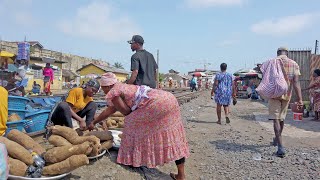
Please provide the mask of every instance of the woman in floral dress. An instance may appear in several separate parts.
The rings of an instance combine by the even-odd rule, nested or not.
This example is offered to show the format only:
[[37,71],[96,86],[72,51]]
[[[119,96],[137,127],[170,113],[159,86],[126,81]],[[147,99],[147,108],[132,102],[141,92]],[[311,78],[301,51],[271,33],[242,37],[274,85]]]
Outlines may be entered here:
[[105,92],[108,108],[105,110],[90,124],[89,129],[93,129],[95,124],[105,119],[112,114],[118,111],[125,115],[125,122],[122,140],[117,159],[118,164],[130,165],[135,167],[146,166],[149,168],[153,168],[159,165],[163,165],[175,160],[178,170],[178,174],[170,174],[173,179],[185,180],[184,165],[185,160],[190,154],[181,117],[179,105],[175,97],[170,93],[162,90],[152,89],[147,86],[140,86],[124,84],[117,81],[116,76],[112,73],[107,73],[101,76],[101,89]]
[[320,115],[320,69],[315,69],[313,75],[313,80],[309,87],[303,90],[310,90],[310,94],[312,98],[312,100],[313,110],[315,114],[315,118],[314,119],[315,121],[319,121]]
[[214,81],[213,89],[212,90],[211,95],[214,96],[214,99],[217,104],[217,108],[218,124],[221,124],[221,108],[223,105],[224,109],[226,118],[226,123],[230,123],[229,114],[229,106],[231,102],[232,96],[235,97],[235,93],[234,88],[232,75],[226,72],[227,68],[227,64],[223,63],[220,66],[221,72],[216,75]]

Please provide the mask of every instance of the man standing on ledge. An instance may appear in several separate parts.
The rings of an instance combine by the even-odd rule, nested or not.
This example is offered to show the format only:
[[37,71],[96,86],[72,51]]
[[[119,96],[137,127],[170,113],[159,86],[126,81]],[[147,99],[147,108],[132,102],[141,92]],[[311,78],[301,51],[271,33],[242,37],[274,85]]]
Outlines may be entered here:
[[131,38],[133,39],[127,42],[132,45],[131,46],[132,51],[135,51],[135,54],[132,55],[131,60],[131,69],[132,73],[130,78],[127,83],[129,84],[142,85],[146,85],[152,88],[156,88],[157,87],[156,72],[158,68],[158,66],[155,60],[153,55],[144,49],[143,50],[144,39],[139,35],[135,35]]

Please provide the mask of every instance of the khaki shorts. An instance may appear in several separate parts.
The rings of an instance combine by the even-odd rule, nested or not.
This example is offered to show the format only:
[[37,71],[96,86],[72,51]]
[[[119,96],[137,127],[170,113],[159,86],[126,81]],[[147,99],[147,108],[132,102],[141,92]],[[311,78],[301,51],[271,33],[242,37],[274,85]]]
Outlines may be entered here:
[[289,103],[289,101],[285,100],[269,99],[268,104],[269,102],[269,120],[277,120],[284,121],[284,120],[286,117],[288,109]]

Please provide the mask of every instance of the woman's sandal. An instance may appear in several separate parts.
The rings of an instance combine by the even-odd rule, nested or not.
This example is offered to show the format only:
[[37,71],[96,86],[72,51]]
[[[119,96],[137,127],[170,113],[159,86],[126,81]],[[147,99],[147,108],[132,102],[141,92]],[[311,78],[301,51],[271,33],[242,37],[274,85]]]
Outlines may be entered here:
[[215,122],[220,125],[221,125],[221,121],[222,120]]
[[177,177],[177,174],[171,173],[170,172],[170,177],[174,180],[179,180],[175,177]]
[[176,174],[172,173],[170,173],[170,177],[175,180],[178,180],[176,178]]
[[229,117],[226,117],[226,123],[229,124],[230,122],[230,121]]

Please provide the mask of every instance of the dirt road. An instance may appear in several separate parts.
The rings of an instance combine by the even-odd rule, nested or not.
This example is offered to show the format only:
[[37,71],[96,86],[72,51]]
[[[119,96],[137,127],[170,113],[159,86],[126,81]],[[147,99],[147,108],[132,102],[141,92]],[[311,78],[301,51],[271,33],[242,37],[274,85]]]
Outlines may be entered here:
[[[278,158],[274,155],[276,148],[271,146],[270,143],[273,136],[272,127],[272,122],[267,121],[266,117],[267,110],[265,105],[259,102],[252,102],[249,100],[240,100],[236,106],[232,106],[231,113],[231,124],[226,126],[225,122],[221,125],[216,124],[215,105],[210,99],[209,92],[204,92],[203,95],[189,103],[182,105],[181,110],[185,124],[191,153],[191,157],[187,159],[186,166],[187,179],[191,180],[224,179],[320,179],[320,123],[314,122],[307,120],[303,122],[293,122],[288,115],[287,123],[289,124],[284,131],[284,142],[287,153],[287,157],[282,159]],[[116,151],[112,151],[111,156],[107,155],[85,167],[75,170],[67,179],[130,179],[157,179],[161,180],[172,179],[167,175],[171,172],[176,172],[175,164],[171,163],[156,169],[137,168],[133,169],[115,164],[116,155]]]

